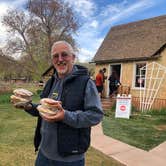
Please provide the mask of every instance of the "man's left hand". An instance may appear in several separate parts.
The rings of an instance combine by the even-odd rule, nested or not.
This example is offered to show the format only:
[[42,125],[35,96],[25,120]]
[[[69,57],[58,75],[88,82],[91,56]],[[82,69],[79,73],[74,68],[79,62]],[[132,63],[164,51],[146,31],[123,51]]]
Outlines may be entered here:
[[62,109],[58,111],[57,112],[55,115],[51,115],[41,114],[41,117],[46,121],[51,122],[55,122],[62,121],[64,118],[65,113],[64,109]]

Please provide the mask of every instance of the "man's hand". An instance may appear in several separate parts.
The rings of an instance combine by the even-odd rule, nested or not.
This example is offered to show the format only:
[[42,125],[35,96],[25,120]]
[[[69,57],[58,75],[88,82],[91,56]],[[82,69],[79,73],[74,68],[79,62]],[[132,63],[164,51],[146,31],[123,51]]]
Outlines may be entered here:
[[51,122],[55,122],[62,121],[64,119],[64,115],[65,113],[64,109],[60,109],[62,110],[56,111],[58,112],[53,115],[43,114],[41,114],[41,117],[46,121]]
[[52,108],[53,108],[58,111],[54,113],[56,114],[52,114],[42,113],[40,114],[43,119],[49,122],[53,122],[62,121],[64,118],[64,113],[65,115],[64,111],[65,112],[62,106],[62,104],[59,100],[57,104],[56,102],[56,105],[53,105]]
[[24,109],[28,108],[29,110],[30,105],[32,108],[32,105],[30,104],[32,100],[32,97],[33,93],[27,90],[22,88],[19,88],[14,90],[12,95],[10,97],[11,102],[16,108],[20,109]]
[[28,110],[32,108],[32,104],[29,102],[19,102],[17,103],[13,103],[14,107],[18,109],[24,109]]

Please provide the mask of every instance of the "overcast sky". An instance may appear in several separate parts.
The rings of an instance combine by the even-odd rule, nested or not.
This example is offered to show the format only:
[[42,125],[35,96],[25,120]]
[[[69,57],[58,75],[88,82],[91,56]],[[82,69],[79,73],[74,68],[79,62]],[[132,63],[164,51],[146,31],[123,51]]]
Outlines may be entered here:
[[[166,0],[63,0],[68,2],[73,8],[76,13],[80,18],[82,22],[82,26],[79,30],[75,38],[79,46],[80,50],[78,57],[79,57],[80,61],[90,61],[95,54],[101,43],[112,26],[140,20],[158,16],[166,14]],[[25,4],[26,0],[0,0],[0,22],[3,15],[6,11],[8,7],[13,8],[23,8],[24,4]],[[7,35],[6,28],[0,24],[0,46],[4,46],[6,35]]]

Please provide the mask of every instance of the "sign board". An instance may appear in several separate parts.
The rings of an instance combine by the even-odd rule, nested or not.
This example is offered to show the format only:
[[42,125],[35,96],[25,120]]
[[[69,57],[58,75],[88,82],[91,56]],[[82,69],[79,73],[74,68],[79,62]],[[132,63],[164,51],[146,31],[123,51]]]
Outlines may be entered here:
[[131,112],[131,95],[127,96],[117,96],[116,103],[116,108],[115,117],[118,118],[127,118],[129,119]]

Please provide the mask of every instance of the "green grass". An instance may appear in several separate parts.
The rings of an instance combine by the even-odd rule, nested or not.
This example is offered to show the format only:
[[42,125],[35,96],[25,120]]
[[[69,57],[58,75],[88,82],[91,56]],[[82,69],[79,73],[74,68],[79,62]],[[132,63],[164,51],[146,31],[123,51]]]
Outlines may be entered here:
[[[29,115],[25,112],[22,110],[16,109],[9,103],[11,94],[2,94],[4,95],[0,95],[0,166],[33,166],[36,156],[35,151],[34,153],[33,140],[34,132],[36,124],[36,118]],[[87,153],[86,156],[86,166],[121,166],[123,165],[119,163],[113,159],[92,148],[90,148]],[[37,102],[39,101],[39,97],[35,95],[33,98],[33,101]]]
[[90,147],[86,155],[86,166],[124,166],[124,165],[109,157],[100,152],[95,149]]
[[105,134],[115,139],[117,139],[121,141],[131,145],[148,151],[149,150],[155,147],[161,143],[166,140],[166,110],[162,109],[164,110],[157,111],[159,110],[153,111],[151,111],[147,113],[141,113],[135,112],[131,118],[129,119],[115,118],[115,113],[111,110],[107,112],[106,113],[104,117],[102,125],[103,125],[103,130]]
[[15,165],[19,166],[26,165],[31,165],[34,161],[34,156],[35,158],[33,147],[33,136],[35,124],[35,118],[31,117],[21,110],[17,110],[13,108],[11,104],[6,103],[0,105],[0,115],[1,113],[0,120],[0,147],[1,151],[0,152],[0,165],[8,166],[9,165]]

